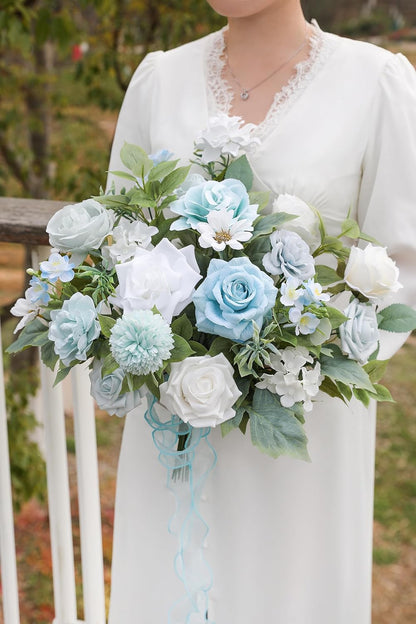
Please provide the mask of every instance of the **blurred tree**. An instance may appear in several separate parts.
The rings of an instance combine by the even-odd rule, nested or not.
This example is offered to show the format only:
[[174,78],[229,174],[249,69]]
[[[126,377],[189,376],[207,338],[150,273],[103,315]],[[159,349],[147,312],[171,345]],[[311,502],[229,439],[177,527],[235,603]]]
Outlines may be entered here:
[[[78,67],[78,76],[88,85],[91,96],[102,107],[118,107],[120,101],[115,98],[112,102],[102,78],[111,71],[122,93],[126,89],[130,78],[139,61],[151,50],[171,48],[209,33],[225,24],[225,19],[218,16],[207,3],[200,0],[167,0],[156,2],[152,0],[97,0],[89,1],[81,0],[80,4],[84,6],[85,14],[90,20],[89,32],[90,53],[83,58]],[[92,5],[96,13],[92,19]]]
[[75,28],[68,5],[55,0],[3,0],[0,10],[0,92],[2,96],[0,102],[0,152],[3,168],[7,169],[0,178],[7,179],[11,174],[19,184],[24,194],[36,198],[48,197],[48,188],[51,126],[52,120],[52,93],[56,54],[57,49],[66,47],[73,36]]
[[[37,198],[56,196],[53,180],[55,168],[51,158],[51,128],[54,121],[62,121],[61,110],[62,104],[57,88],[60,78],[58,73],[67,66],[73,49],[72,59],[76,66],[75,76],[87,87],[87,105],[93,101],[103,108],[118,108],[130,77],[137,64],[148,51],[157,48],[165,49],[205,34],[225,23],[210,8],[207,3],[195,0],[61,0],[0,0],[0,125],[0,191]],[[73,85],[65,106],[79,106],[79,88]],[[84,55],[74,54],[74,44],[83,44],[90,52]],[[61,176],[58,180],[60,197],[65,196],[65,179]],[[73,177],[68,180],[68,196],[75,193]],[[64,159],[66,154],[60,154],[59,159]]]

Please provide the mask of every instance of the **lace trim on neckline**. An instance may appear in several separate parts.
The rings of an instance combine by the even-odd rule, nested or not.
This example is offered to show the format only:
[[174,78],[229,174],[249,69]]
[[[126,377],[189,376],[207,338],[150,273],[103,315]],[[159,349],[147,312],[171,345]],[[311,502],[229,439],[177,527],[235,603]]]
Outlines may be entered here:
[[[306,59],[296,64],[293,75],[282,89],[275,94],[274,99],[263,121],[257,124],[253,132],[253,136],[263,139],[278,125],[279,121],[315,77],[332,51],[332,38],[321,30],[315,20],[312,20],[314,30],[310,37],[310,52]],[[225,46],[224,33],[226,27],[212,35],[207,51],[206,61],[209,111],[211,115],[222,112],[229,116],[234,96],[232,87],[223,77],[225,66]]]

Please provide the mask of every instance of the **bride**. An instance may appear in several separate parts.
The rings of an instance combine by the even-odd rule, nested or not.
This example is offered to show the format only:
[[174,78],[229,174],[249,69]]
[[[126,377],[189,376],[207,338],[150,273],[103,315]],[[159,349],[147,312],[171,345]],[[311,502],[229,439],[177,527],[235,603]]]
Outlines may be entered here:
[[[349,40],[321,31],[317,23],[306,24],[299,0],[209,0],[214,10],[228,17],[228,27],[173,51],[149,53],[134,74],[120,113],[109,170],[122,169],[118,154],[124,141],[140,145],[150,154],[166,148],[183,160],[192,157],[194,139],[214,114],[237,115],[256,126],[252,133],[260,140],[256,151],[249,155],[257,190],[269,190],[274,197],[286,192],[298,196],[319,210],[330,233],[337,234],[348,213],[357,218],[363,230],[384,245],[400,267],[403,299],[416,302],[416,174],[416,75],[408,60],[366,43]],[[210,527],[205,554],[213,572],[213,586],[209,596],[209,620],[218,624],[368,624],[371,619],[371,567],[375,429],[375,409],[353,401],[348,405],[320,394],[306,422],[311,464],[286,457],[275,460],[263,455],[237,430],[222,439],[217,429],[210,434],[219,459],[207,483],[201,512]],[[172,567],[177,544],[166,528],[175,504],[167,491],[165,474],[158,460],[142,407],[127,415],[118,472],[110,624],[166,624],[170,607],[184,593]],[[400,347],[400,338],[383,335],[380,358],[387,357]]]

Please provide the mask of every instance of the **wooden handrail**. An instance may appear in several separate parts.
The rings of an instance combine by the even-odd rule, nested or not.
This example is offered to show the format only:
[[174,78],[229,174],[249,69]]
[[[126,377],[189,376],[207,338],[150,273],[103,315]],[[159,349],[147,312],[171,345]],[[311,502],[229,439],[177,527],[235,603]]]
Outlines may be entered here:
[[49,241],[48,236],[45,230],[49,220],[54,213],[65,205],[72,202],[5,197],[0,197],[0,242],[12,242],[33,245],[48,245]]

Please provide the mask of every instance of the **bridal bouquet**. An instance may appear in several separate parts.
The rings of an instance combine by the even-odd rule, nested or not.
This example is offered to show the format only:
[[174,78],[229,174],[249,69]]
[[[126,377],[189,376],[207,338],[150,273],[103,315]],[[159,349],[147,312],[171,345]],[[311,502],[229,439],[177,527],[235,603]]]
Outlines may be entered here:
[[194,158],[189,166],[180,166],[166,150],[149,156],[138,146],[125,143],[120,155],[126,171],[111,172],[125,179],[129,188],[116,193],[114,189],[77,204],[65,206],[52,217],[47,226],[52,252],[37,270],[30,269],[31,285],[11,311],[22,317],[15,330],[22,330],[8,352],[15,352],[30,346],[39,346],[43,362],[53,370],[58,364],[56,382],[61,381],[78,362],[90,362],[91,392],[99,407],[120,416],[136,407],[148,393],[190,430],[220,425],[224,435],[238,427],[244,434],[249,424],[252,443],[274,458],[284,453],[307,460],[307,441],[303,428],[304,414],[310,411],[319,390],[347,402],[354,397],[366,405],[371,400],[392,400],[389,391],[379,383],[387,362],[377,360],[379,330],[406,332],[416,328],[416,314],[402,304],[379,308],[384,297],[399,290],[398,269],[382,247],[361,232],[353,218],[346,218],[338,235],[329,235],[318,212],[298,197],[282,194],[272,203],[267,193],[250,192],[253,176],[245,153],[255,144],[249,125],[242,127],[239,118],[218,117],[211,119],[208,127],[195,141]]

